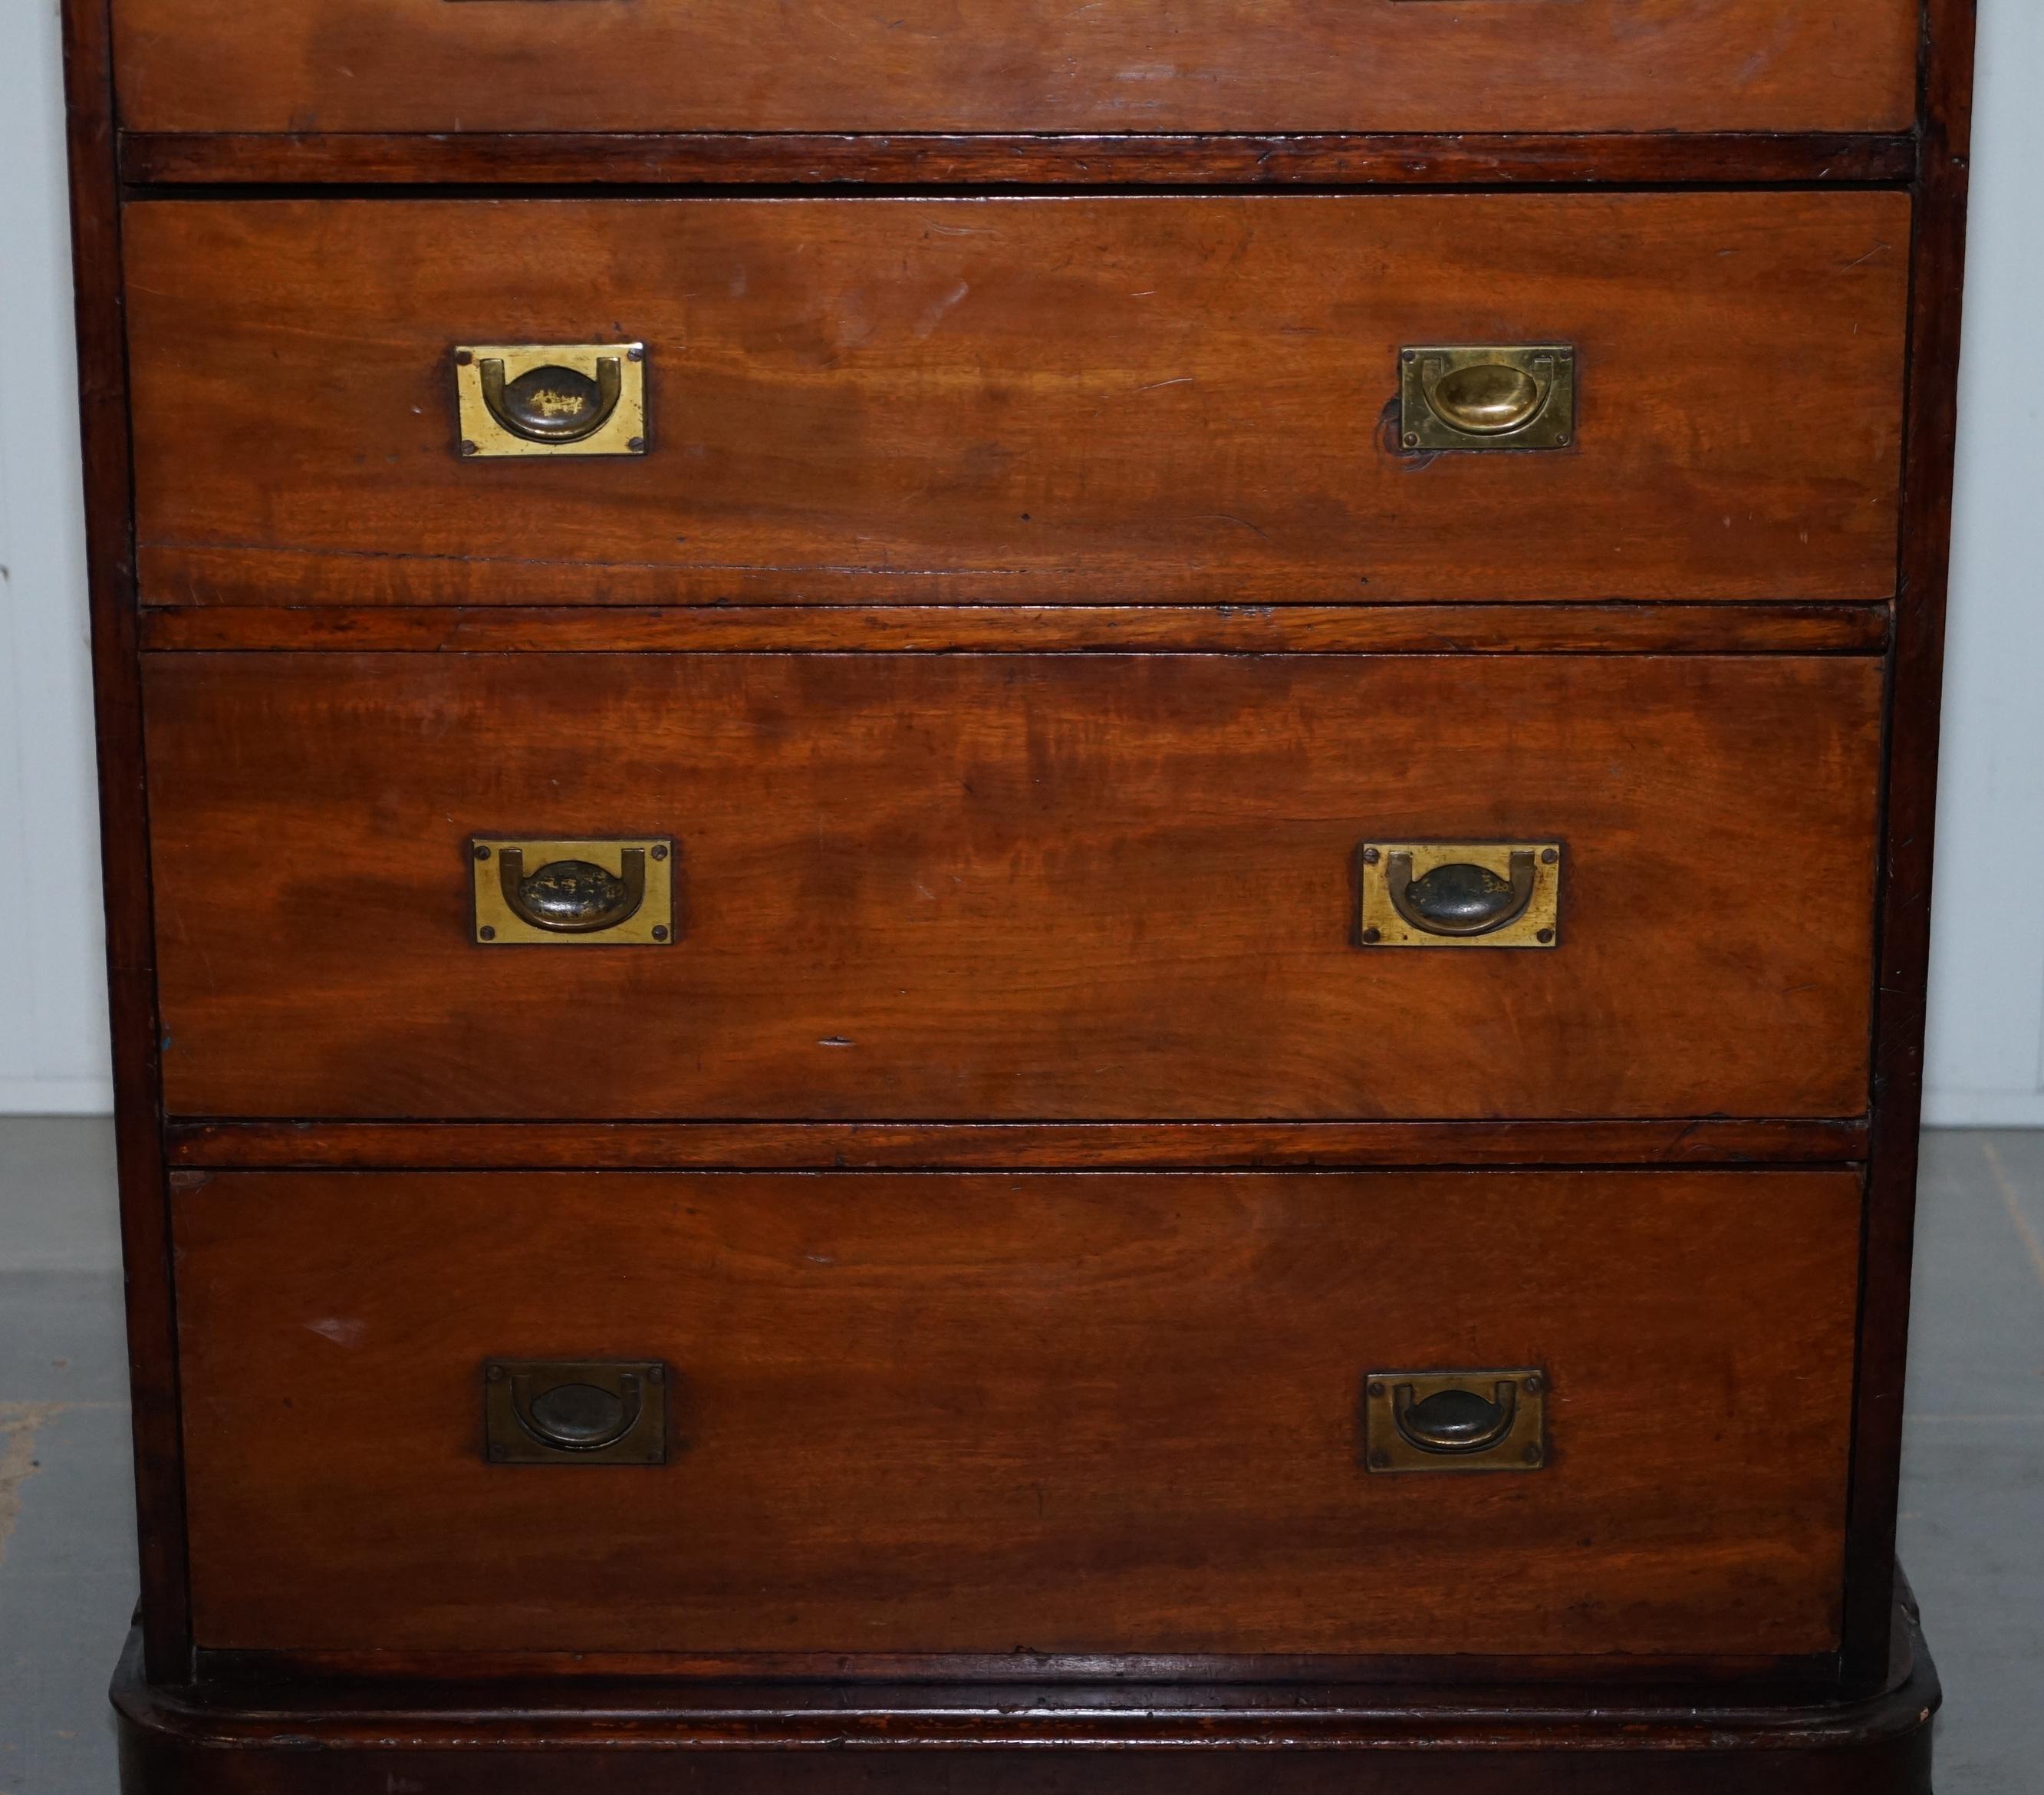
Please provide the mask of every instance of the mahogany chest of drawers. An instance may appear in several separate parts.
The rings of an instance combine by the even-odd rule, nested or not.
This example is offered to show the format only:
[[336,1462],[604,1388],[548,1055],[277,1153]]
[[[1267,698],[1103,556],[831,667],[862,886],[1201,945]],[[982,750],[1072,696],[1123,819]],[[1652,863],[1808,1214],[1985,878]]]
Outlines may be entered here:
[[1892,1559],[1972,48],[1971,0],[996,0],[764,9],[728,0],[67,0],[86,471],[142,1547],[143,1606],[114,1687],[133,1795],[1293,1792],[1299,1795],[1925,1795],[1936,1683]]

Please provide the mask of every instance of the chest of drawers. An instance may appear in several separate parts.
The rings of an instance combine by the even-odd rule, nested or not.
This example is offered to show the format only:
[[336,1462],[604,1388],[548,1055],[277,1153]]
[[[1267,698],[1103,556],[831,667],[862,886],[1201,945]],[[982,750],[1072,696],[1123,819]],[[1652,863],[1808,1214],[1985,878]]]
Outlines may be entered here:
[[1967,137],[1970,0],[1343,0],[755,8],[699,0],[67,0],[83,400],[142,1551],[143,1608],[114,1686],[132,1794],[1085,1793],[1926,1795],[1936,1682],[1892,1559]]

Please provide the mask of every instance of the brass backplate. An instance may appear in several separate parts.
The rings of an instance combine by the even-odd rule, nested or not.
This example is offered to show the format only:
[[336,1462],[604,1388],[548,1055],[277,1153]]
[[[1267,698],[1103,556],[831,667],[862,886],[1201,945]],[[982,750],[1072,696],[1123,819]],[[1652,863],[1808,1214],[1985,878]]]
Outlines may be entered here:
[[[1559,882],[1563,863],[1562,844],[1550,842],[1465,843],[1366,842],[1359,851],[1361,896],[1358,941],[1365,947],[1548,948],[1559,944]],[[1466,935],[1438,934],[1415,925],[1393,902],[1386,879],[1397,855],[1408,855],[1412,877],[1416,882],[1441,867],[1473,865],[1508,882],[1514,853],[1531,854],[1534,886],[1527,907],[1516,919],[1489,932]]]
[[[472,938],[479,945],[667,946],[675,939],[674,871],[677,851],[673,838],[551,839],[477,836],[468,842],[473,902]],[[528,879],[548,868],[594,867],[616,881],[625,878],[627,853],[636,851],[644,878],[643,897],[631,914],[612,925],[585,932],[536,925],[517,913],[504,890],[503,858],[507,850],[518,853]]]
[[[1544,1413],[1548,1379],[1538,1368],[1493,1370],[1372,1371],[1365,1379],[1363,1405],[1365,1465],[1370,1473],[1466,1473],[1539,1470],[1548,1460]],[[1416,1443],[1398,1420],[1401,1404],[1408,1413],[1444,1392],[1466,1392],[1496,1405],[1500,1390],[1508,1388],[1510,1423],[1496,1440],[1474,1450],[1446,1451]]]
[[494,1464],[659,1465],[667,1460],[669,1382],[667,1367],[661,1361],[571,1361],[490,1359],[482,1367],[486,1458]]
[[[463,344],[452,350],[461,455],[468,459],[543,456],[636,456],[646,453],[645,346],[640,343],[562,344]],[[510,387],[539,371],[559,367],[588,382],[599,380],[605,360],[613,363],[619,386],[617,400],[599,425],[585,436],[567,440],[536,441],[505,425],[492,411],[485,395],[486,364],[499,363],[502,382]]]
[[1568,448],[1575,439],[1577,351],[1570,344],[1408,347],[1400,351],[1400,441],[1408,452],[1553,450]]

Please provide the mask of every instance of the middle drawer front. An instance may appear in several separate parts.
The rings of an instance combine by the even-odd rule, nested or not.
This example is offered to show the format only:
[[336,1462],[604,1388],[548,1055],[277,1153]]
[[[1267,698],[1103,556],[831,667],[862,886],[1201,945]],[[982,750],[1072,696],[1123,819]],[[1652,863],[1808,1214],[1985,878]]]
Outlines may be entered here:
[[[1902,194],[1870,192],[935,200],[140,202],[126,216],[140,576],[145,602],[398,603],[563,603],[922,595],[1081,602],[1886,598],[1894,590],[1909,206]],[[494,441],[486,412],[456,417],[460,345],[622,344],[643,340],[645,413],[643,454],[463,455],[462,440]],[[1413,397],[1414,448],[1400,429],[1406,350],[1424,388],[1427,348],[1539,349],[1573,356],[1569,425],[1545,375],[1546,447],[1516,435],[1443,437]],[[1515,417],[1509,389],[1459,413],[1485,432]]]
[[[182,1116],[954,1120],[1858,1116],[1865,1103],[1881,682],[1878,663],[1858,657],[195,654],[150,655],[146,675],[166,1101]],[[660,945],[481,943],[473,838],[500,840],[672,839],[672,939]],[[1358,892],[1365,843],[1558,844],[1558,942],[1520,947],[1366,946]]]
[[[186,1182],[173,1196],[195,1622],[199,1643],[218,1647],[801,1652],[1819,1654],[1838,1643],[1861,1198],[1851,1173],[1755,1171],[1673,1174],[227,1174]],[[1472,1397],[1532,1377],[1512,1447],[1378,1465],[1396,1447],[1376,1405],[1427,1373],[1454,1374]],[[551,1393],[627,1365],[661,1372],[590,1423],[665,1438],[630,1463],[530,1455],[522,1423],[576,1419]],[[525,1393],[509,1417],[491,1400],[490,1366]]]

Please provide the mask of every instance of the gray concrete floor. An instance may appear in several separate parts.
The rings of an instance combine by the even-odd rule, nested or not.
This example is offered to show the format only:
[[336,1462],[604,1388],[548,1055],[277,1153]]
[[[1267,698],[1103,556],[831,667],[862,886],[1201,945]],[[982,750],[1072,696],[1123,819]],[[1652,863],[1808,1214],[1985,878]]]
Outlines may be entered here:
[[[1902,1556],[1915,1584],[1948,1693],[1938,1728],[1938,1784],[1944,1795],[2030,1795],[2044,1785],[2044,1133],[1977,1131],[1935,1133],[1926,1143],[1902,1525]],[[113,1741],[102,1693],[135,1598],[110,1130],[102,1122],[0,1118],[0,1795],[113,1795]]]

